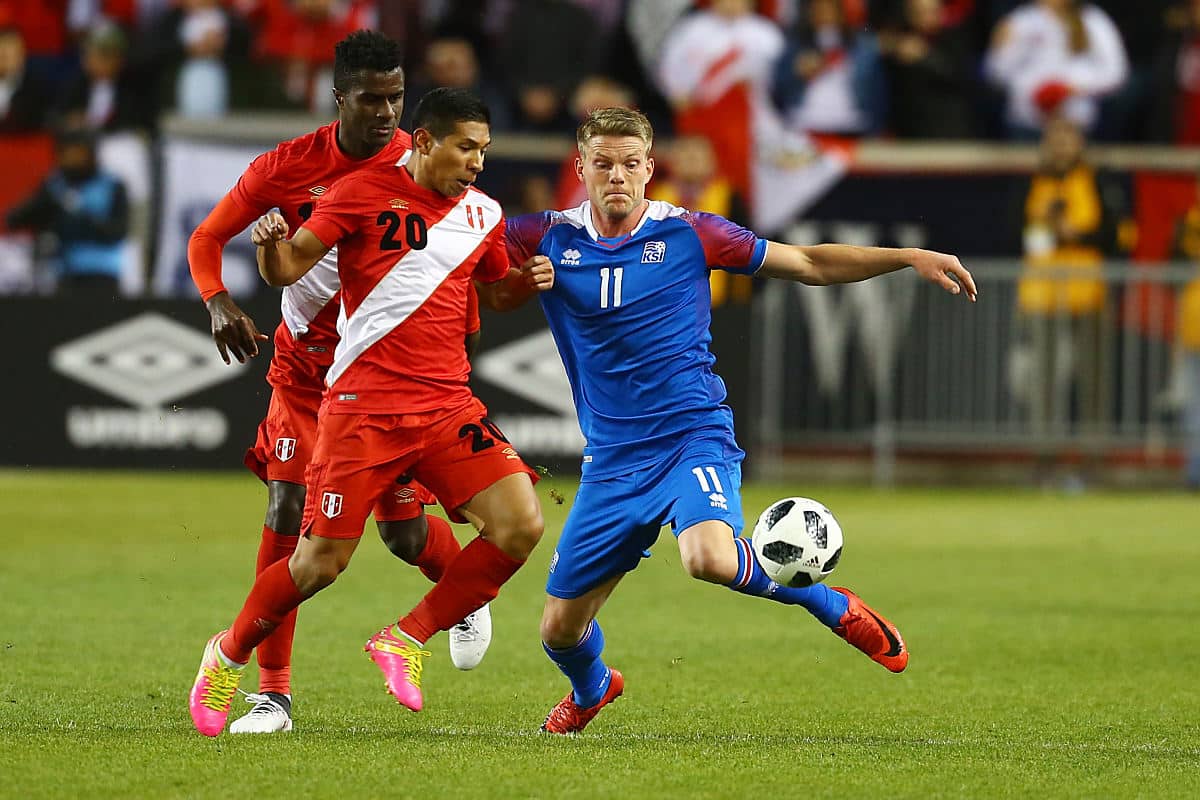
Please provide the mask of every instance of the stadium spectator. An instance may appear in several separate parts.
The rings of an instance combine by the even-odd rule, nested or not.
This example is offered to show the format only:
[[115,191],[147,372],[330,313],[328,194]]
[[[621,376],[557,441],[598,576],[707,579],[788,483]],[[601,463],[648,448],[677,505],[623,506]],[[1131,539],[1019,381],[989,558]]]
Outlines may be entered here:
[[[1041,446],[1035,478],[1044,485],[1052,479],[1055,445],[1071,431],[1071,397],[1077,401],[1075,417],[1084,436],[1094,434],[1108,407],[1103,380],[1107,365],[1105,333],[1109,322],[1106,286],[1100,271],[1103,260],[1123,249],[1121,226],[1127,212],[1121,188],[1090,165],[1085,157],[1085,138],[1078,125],[1063,115],[1047,119],[1039,150],[1040,163],[1024,199],[1024,249],[1027,268],[1017,287],[1018,308],[1029,346],[1032,377],[1024,382],[1030,389],[1030,423]],[[1085,455],[1092,460],[1097,454],[1089,450]],[[1078,481],[1080,476],[1067,476],[1070,482]]]
[[741,196],[751,196],[751,164],[756,126],[761,116],[775,114],[769,99],[772,71],[785,46],[783,34],[774,22],[755,13],[753,0],[714,0],[709,7],[683,18],[662,42],[662,54],[656,71],[659,87],[675,109],[675,130],[678,135],[694,134],[704,136],[712,142],[722,173]]
[[994,32],[984,63],[986,76],[1007,93],[1005,120],[1011,138],[1032,140],[1038,137],[1049,116],[1061,114],[1088,133],[1097,124],[1101,99],[1121,87],[1128,75],[1127,58],[1120,34],[1110,18],[1100,7],[1077,0],[1036,0],[1019,7],[1003,18]]
[[889,96],[887,106],[890,133],[901,139],[969,139],[976,135],[972,95],[974,87],[973,66],[975,59],[966,31],[961,27],[947,25],[943,0],[905,0],[904,19],[900,26],[881,35],[879,42],[884,58]]
[[67,29],[71,36],[77,40],[85,38],[89,32],[97,26],[106,23],[116,24],[126,31],[132,31],[138,26],[142,5],[151,6],[163,0],[67,0],[65,13]]
[[57,56],[67,49],[68,40],[66,24],[66,8],[67,0],[0,0],[0,25],[15,27],[20,30],[31,54]]
[[1152,141],[1194,146],[1200,145],[1200,0],[1189,0],[1175,9],[1175,13],[1170,16],[1167,34],[1160,42],[1151,73],[1151,108],[1147,124],[1147,138]]
[[192,117],[212,117],[224,115],[231,105],[231,84],[233,74],[243,62],[249,47],[249,31],[242,19],[224,6],[221,0],[178,0],[155,20],[144,38],[152,59],[169,85],[169,96],[174,107],[182,115]]
[[49,88],[28,68],[23,36],[17,27],[0,27],[0,134],[30,133],[42,130],[46,123],[47,112],[46,103],[50,95]]
[[82,46],[82,74],[67,87],[57,110],[70,125],[80,125],[105,133],[123,130],[138,130],[152,132],[157,130],[159,107],[152,77],[143,66],[129,62],[127,35],[112,22],[101,22],[88,32]]
[[566,0],[515,0],[499,66],[516,101],[515,128],[526,132],[565,133],[573,129],[574,123],[568,108],[568,100],[585,75],[594,73],[602,42],[589,34],[596,22],[587,10]]
[[[535,172],[531,172],[522,176],[518,179],[515,204],[513,214],[530,213],[552,207],[558,207],[555,197],[555,188],[549,176]],[[506,214],[510,213],[506,206]]]
[[845,136],[857,136],[874,132],[881,127],[885,113],[886,94],[876,38],[864,29],[856,29],[847,23],[841,0],[811,0],[805,5],[805,18],[787,34],[787,46],[775,66],[773,95],[789,127],[809,133]]
[[[678,137],[669,147],[666,163],[665,178],[659,177],[650,186],[648,197],[690,210],[716,214],[732,220],[745,220],[746,214],[742,202],[735,196],[730,183],[718,173],[715,153],[709,140],[700,135]],[[746,303],[752,298],[753,278],[720,270],[711,270],[709,280],[713,306],[717,307],[728,301]]]
[[1102,100],[1099,120],[1090,137],[1092,141],[1132,142],[1145,140],[1148,134],[1147,119],[1158,100],[1155,71],[1161,57],[1186,22],[1190,0],[1105,0],[1098,2],[1120,32],[1129,64],[1129,73],[1122,86]]
[[[1177,354],[1183,392],[1182,422],[1184,435],[1185,483],[1191,489],[1200,491],[1200,276],[1183,286],[1176,309],[1177,319]],[[1172,256],[1177,259],[1184,259],[1200,265],[1200,198],[1177,223],[1172,249]]]
[[59,292],[66,295],[111,299],[117,297],[122,267],[122,248],[129,229],[129,208],[123,182],[98,168],[95,134],[81,128],[59,131],[56,142],[56,167],[32,196],[9,212],[6,222],[9,228],[50,234],[57,247],[53,259]]
[[[571,97],[570,112],[578,125],[596,109],[607,107],[633,107],[636,99],[632,91],[627,87],[601,75],[592,75],[582,80]],[[560,163],[553,207],[559,209],[574,208],[587,199],[586,189],[580,183],[575,173],[576,154],[572,149]],[[538,206],[537,211],[548,206]]]
[[332,115],[336,112],[333,96],[327,89],[332,83],[333,51],[336,43],[357,29],[374,29],[377,19],[375,3],[365,0],[243,0],[240,7],[258,29],[255,39],[255,55],[262,65],[274,72],[288,104],[323,115]]
[[1183,417],[1186,485],[1193,490],[1200,490],[1200,277],[1186,285],[1181,295],[1178,310],[1178,345],[1180,349],[1180,367],[1183,371],[1185,397],[1184,402]]
[[[510,130],[512,115],[508,98],[502,90],[481,74],[480,64],[472,42],[466,38],[451,35],[434,38],[427,46],[422,69],[418,71],[414,80],[410,80],[406,88],[406,96],[418,99],[433,88],[442,87],[469,89],[485,101],[492,113],[492,131]],[[407,128],[412,112],[402,125]]]

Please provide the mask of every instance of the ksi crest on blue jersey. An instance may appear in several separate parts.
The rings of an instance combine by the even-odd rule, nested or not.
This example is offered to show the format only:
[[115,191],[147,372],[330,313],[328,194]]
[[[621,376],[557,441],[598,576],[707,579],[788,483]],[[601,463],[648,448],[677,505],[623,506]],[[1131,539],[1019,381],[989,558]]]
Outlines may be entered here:
[[666,252],[666,243],[660,240],[645,242],[642,255],[641,263],[661,263],[664,261]]

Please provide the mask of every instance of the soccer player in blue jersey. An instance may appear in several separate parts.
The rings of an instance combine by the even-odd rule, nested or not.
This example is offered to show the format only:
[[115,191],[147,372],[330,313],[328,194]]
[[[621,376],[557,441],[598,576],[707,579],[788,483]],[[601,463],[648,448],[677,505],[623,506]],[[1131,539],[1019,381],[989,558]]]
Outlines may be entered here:
[[622,107],[595,110],[578,129],[576,170],[590,198],[576,209],[527,215],[508,220],[509,256],[514,265],[554,264],[556,283],[539,296],[571,384],[585,442],[581,484],[551,562],[541,633],[545,651],[569,680],[573,690],[549,712],[541,730],[561,734],[577,733],[624,690],[624,677],[601,660],[604,638],[595,616],[623,576],[636,567],[665,524],[673,526],[685,569],[691,576],[747,594],[802,607],[846,641],[894,673],[905,669],[909,654],[898,629],[847,589],[817,585],[796,589],[772,583],[755,560],[749,540],[737,535],[744,525],[739,495],[743,452],[736,443],[724,385],[711,369],[709,269],[715,268],[818,285],[854,282],[908,267],[953,294],[977,295],[973,279],[956,257],[925,250],[823,245],[804,247],[769,241],[717,215],[693,212],[644,197],[653,169],[651,125],[643,114]]

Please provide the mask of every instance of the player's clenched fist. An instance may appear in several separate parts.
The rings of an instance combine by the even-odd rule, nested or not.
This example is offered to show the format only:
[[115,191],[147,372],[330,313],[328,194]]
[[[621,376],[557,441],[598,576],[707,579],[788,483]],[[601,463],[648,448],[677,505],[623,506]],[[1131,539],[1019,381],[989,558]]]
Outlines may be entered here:
[[552,261],[544,255],[535,255],[522,264],[521,270],[529,286],[537,291],[546,291],[553,287],[555,274]]
[[277,212],[270,212],[260,217],[252,228],[251,235],[252,243],[257,246],[265,246],[285,239],[289,232],[289,227],[282,215]]

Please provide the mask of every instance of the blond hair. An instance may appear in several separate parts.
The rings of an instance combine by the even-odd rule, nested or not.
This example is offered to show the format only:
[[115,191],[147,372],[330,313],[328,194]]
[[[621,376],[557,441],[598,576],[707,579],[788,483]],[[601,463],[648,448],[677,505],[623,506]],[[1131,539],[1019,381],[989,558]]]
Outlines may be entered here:
[[643,140],[648,153],[653,139],[653,128],[647,117],[639,111],[622,107],[612,107],[593,110],[577,129],[577,144],[581,153],[594,136],[631,136]]

